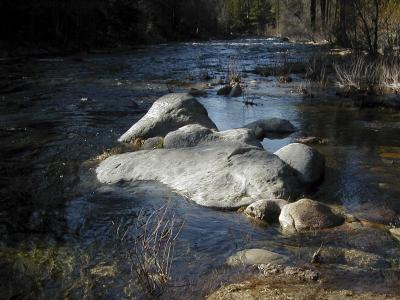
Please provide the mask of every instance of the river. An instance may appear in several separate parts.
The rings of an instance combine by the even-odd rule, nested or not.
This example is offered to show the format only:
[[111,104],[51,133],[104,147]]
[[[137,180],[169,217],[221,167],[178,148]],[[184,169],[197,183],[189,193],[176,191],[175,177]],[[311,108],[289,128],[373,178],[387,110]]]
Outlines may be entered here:
[[[381,257],[391,263],[373,269],[347,266],[340,269],[329,270],[328,285],[337,288],[394,292],[398,293],[400,244],[388,235],[388,225],[400,225],[400,112],[376,109],[361,109],[343,104],[344,100],[331,97],[306,99],[294,90],[304,79],[297,75],[291,84],[281,84],[271,77],[266,78],[250,73],[259,65],[272,65],[286,61],[303,60],[317,52],[326,51],[317,46],[293,44],[274,39],[255,39],[166,44],[140,47],[126,52],[53,57],[0,60],[0,154],[2,158],[0,166],[0,235],[0,298],[22,297],[51,299],[67,297],[80,298],[87,296],[104,299],[136,298],[135,281],[128,267],[124,265],[123,249],[115,241],[115,224],[132,222],[140,211],[159,207],[167,202],[184,225],[176,246],[176,254],[172,272],[175,284],[174,292],[182,299],[199,299],[223,282],[246,276],[249,270],[231,270],[224,265],[226,258],[239,250],[258,247],[288,255],[297,263],[304,264],[320,245],[360,250]],[[94,171],[96,164],[91,160],[108,148],[115,146],[119,137],[148,110],[154,100],[170,91],[183,92],[192,87],[203,86],[227,73],[227,65],[240,71],[248,87],[245,95],[258,105],[244,105],[240,98],[235,100],[217,96],[217,86],[211,84],[207,97],[199,98],[220,130],[240,127],[259,118],[278,117],[290,120],[300,131],[284,139],[264,140],[263,145],[271,153],[301,136],[316,136],[330,140],[317,148],[327,157],[327,173],[324,182],[315,192],[314,199],[342,208],[364,221],[365,227],[347,231],[333,231],[289,236],[283,235],[277,225],[261,225],[250,221],[240,213],[202,208],[159,185],[152,183],[106,187],[97,182]],[[93,270],[105,266],[115,273],[97,275]]]

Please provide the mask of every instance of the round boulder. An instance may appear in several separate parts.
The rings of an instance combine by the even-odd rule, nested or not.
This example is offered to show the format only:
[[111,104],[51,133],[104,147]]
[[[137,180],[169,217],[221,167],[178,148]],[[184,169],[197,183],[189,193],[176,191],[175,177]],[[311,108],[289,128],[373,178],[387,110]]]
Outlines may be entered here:
[[244,212],[246,216],[253,218],[272,223],[278,221],[279,216],[283,207],[289,203],[285,200],[281,199],[274,199],[272,200],[260,200],[248,206]]
[[343,217],[334,214],[328,206],[310,199],[301,199],[296,202],[286,205],[282,208],[279,220],[283,230],[289,232],[299,232],[311,230],[328,228],[340,225],[344,222]]
[[136,123],[124,134],[119,139],[120,142],[130,142],[136,138],[145,139],[158,136],[163,137],[170,132],[178,129],[183,126],[190,124],[199,124],[205,127],[216,129],[216,126],[208,116],[207,110],[192,96],[188,94],[175,94],[169,94],[157,99],[145,116]]
[[307,184],[311,184],[319,182],[323,178],[325,171],[325,160],[324,156],[315,149],[309,146],[299,143],[294,143],[286,146],[278,150],[275,154],[282,160],[289,165],[294,169],[300,174],[300,178],[303,182]]
[[175,148],[179,148],[192,147],[198,145],[200,141],[204,140],[214,132],[210,129],[197,124],[192,124],[179,128],[178,130],[171,132],[167,134],[164,140],[164,147],[168,149]]

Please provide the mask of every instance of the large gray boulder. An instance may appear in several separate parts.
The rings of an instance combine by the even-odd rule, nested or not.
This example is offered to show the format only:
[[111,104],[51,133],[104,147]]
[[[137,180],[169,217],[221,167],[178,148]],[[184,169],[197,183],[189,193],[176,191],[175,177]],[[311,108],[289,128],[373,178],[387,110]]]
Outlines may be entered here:
[[163,137],[168,133],[177,129],[185,125],[197,123],[204,126],[204,127],[216,129],[216,126],[208,116],[207,110],[193,97],[188,94],[168,94],[158,99],[152,106],[146,115],[136,123],[124,134],[119,139],[120,142],[129,142],[137,138],[145,139],[158,136]]
[[275,264],[279,264],[277,265],[283,264],[288,261],[288,257],[277,253],[262,249],[250,249],[246,250],[240,251],[227,259],[227,264],[230,266],[238,266],[243,265],[248,266],[253,265],[268,264],[270,263]]
[[304,183],[309,184],[316,183],[322,179],[324,175],[325,171],[325,160],[324,156],[315,149],[306,145],[299,143],[294,143],[286,146],[278,150],[275,154],[282,160],[288,164],[294,169],[299,172],[301,178]]
[[262,148],[260,142],[255,137],[252,131],[248,129],[234,129],[221,132],[216,131],[197,124],[190,124],[192,125],[187,125],[167,134],[164,140],[164,148],[180,148],[193,147],[199,145],[209,145],[213,143],[225,143],[250,145]]
[[295,126],[289,121],[284,119],[276,118],[272,118],[268,119],[264,119],[253,122],[244,126],[244,128],[248,128],[254,131],[257,138],[261,140],[268,137],[273,138],[277,136],[277,135],[288,134],[295,132],[296,130]]
[[273,199],[271,200],[260,200],[256,202],[249,205],[244,212],[246,216],[253,218],[272,223],[278,220],[282,207],[290,203],[288,201],[281,199]]
[[221,208],[238,208],[252,203],[260,199],[282,198],[286,199],[298,197],[302,187],[295,171],[276,156],[268,153],[264,150],[253,146],[241,146],[230,144],[217,144],[178,149],[160,149],[121,154],[113,156],[101,162],[96,171],[98,180],[103,183],[113,184],[122,181],[132,182],[139,181],[157,181],[166,185],[203,206]]
[[343,217],[334,214],[329,207],[321,203],[308,199],[301,199],[296,202],[285,205],[282,209],[279,217],[279,221],[283,230],[287,232],[299,232],[311,230],[328,228],[340,225],[344,222]]

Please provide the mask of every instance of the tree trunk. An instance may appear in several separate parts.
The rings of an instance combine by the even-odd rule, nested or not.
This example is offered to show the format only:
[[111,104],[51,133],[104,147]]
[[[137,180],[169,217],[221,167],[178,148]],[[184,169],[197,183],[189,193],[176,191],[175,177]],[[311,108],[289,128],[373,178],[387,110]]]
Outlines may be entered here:
[[316,0],[311,0],[310,5],[310,11],[311,25],[311,29],[314,34],[316,30]]

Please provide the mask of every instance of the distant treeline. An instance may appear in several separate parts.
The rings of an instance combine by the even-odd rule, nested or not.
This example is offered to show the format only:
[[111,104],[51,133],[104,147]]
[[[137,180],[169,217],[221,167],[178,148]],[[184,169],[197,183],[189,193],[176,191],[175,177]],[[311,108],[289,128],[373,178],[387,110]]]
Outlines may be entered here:
[[96,46],[105,46],[121,44],[134,44],[164,41],[195,39],[200,39],[246,33],[262,33],[266,24],[275,22],[271,1],[265,0],[249,0],[245,1],[233,0],[35,0],[31,1],[23,0],[0,0],[0,41],[11,42],[19,46],[53,46],[61,48],[84,48]]
[[375,55],[380,51],[396,48],[399,43],[400,21],[400,0],[31,0],[0,0],[0,42],[24,47],[33,45],[45,47],[54,47],[62,49],[83,49],[92,47],[113,46],[120,44],[134,44],[234,36],[242,34],[252,35],[256,34],[290,36],[305,38],[313,40],[326,39],[334,43],[367,51]]

